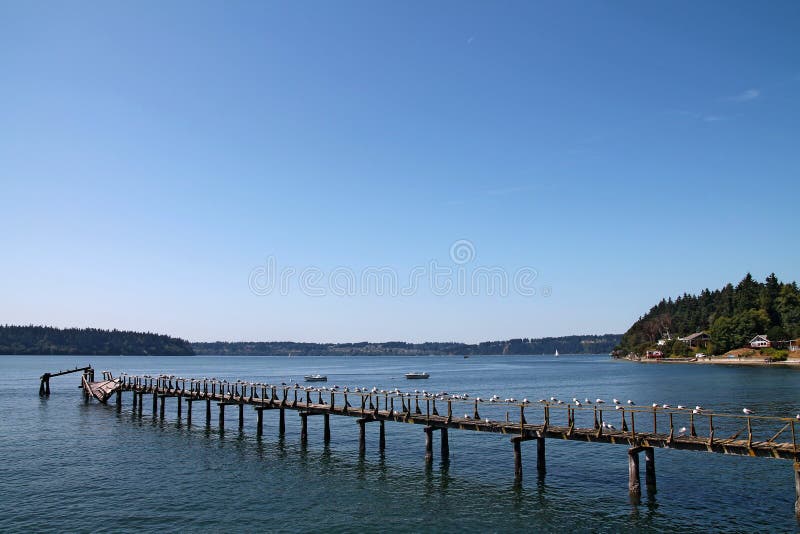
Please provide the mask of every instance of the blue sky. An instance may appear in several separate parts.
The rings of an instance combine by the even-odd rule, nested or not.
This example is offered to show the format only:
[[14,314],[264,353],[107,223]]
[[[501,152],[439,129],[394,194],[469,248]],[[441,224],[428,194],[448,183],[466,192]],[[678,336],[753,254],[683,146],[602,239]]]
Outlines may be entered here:
[[[358,340],[476,340],[623,331],[660,298],[736,282],[748,271],[761,279],[773,271],[783,280],[799,279],[800,107],[800,6],[795,2],[501,2],[286,2],[175,2],[0,3],[0,323],[98,327],[158,331],[197,340],[353,341]],[[369,269],[389,269],[403,283],[417,267],[431,271],[431,262],[469,276],[486,267],[511,277],[520,269],[535,270],[534,294],[490,294],[489,290],[437,292],[424,282],[408,293],[382,294],[362,283],[344,297],[330,290],[331,272],[349,272],[358,283]],[[294,277],[287,291],[254,291],[253,282],[271,257],[278,271],[314,269],[322,276],[323,296],[310,296]],[[452,244],[466,239],[471,261],[458,265],[450,256]]]

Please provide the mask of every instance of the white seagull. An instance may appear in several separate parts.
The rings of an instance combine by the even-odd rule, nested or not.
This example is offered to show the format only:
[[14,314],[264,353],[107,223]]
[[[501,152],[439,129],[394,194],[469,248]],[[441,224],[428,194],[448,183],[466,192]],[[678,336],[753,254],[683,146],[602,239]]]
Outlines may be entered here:
[[747,408],[743,408],[743,410],[742,410],[744,414],[749,415],[753,414],[753,411]]

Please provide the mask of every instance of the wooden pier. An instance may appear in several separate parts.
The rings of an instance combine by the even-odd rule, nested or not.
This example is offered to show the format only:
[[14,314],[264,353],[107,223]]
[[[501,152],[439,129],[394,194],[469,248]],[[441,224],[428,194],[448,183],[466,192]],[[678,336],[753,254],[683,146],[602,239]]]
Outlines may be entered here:
[[[797,419],[751,415],[722,414],[700,409],[603,405],[599,404],[573,406],[563,402],[492,401],[430,393],[370,390],[351,391],[346,388],[308,387],[210,379],[177,378],[173,376],[136,376],[122,374],[116,392],[116,410],[121,411],[123,392],[133,392],[132,409],[141,414],[144,396],[152,396],[152,414],[164,419],[166,399],[176,399],[178,419],[182,417],[185,402],[187,423],[191,424],[193,404],[199,401],[205,412],[205,425],[211,426],[213,404],[217,405],[218,429],[224,431],[227,406],[238,411],[238,428],[243,430],[245,406],[256,410],[256,435],[264,435],[264,410],[277,410],[279,414],[278,433],[285,433],[285,410],[297,411],[301,419],[301,443],[308,441],[307,418],[322,415],[324,425],[323,438],[327,443],[331,438],[330,415],[354,418],[359,426],[359,454],[366,452],[366,427],[369,422],[379,425],[379,447],[382,453],[386,446],[384,426],[388,422],[423,425],[426,463],[434,459],[433,435],[438,432],[442,461],[449,458],[449,430],[459,430],[509,435],[512,447],[516,482],[523,477],[522,442],[536,440],[537,470],[541,477],[546,472],[546,439],[607,443],[626,446],[629,462],[629,491],[633,502],[638,503],[641,495],[639,454],[645,453],[645,485],[648,492],[656,492],[655,448],[665,448],[744,456],[768,457],[793,461],[796,492],[795,512],[800,520],[800,460],[796,439]],[[504,419],[481,417],[480,411],[496,413],[505,410]],[[735,430],[728,438],[722,434]],[[464,413],[462,418],[453,413]]]

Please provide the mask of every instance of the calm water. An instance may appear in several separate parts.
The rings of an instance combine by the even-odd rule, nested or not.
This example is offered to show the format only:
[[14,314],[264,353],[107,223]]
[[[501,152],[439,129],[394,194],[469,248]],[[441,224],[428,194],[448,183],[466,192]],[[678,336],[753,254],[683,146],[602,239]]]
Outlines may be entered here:
[[[607,356],[517,357],[181,357],[41,357],[0,357],[0,481],[0,531],[209,531],[213,530],[274,531],[390,529],[394,531],[693,531],[799,531],[793,512],[794,490],[791,462],[656,449],[658,493],[635,507],[628,502],[626,447],[547,440],[547,478],[539,481],[535,468],[535,442],[522,444],[525,478],[520,488],[513,484],[513,457],[507,436],[450,431],[450,465],[441,465],[436,436],[434,465],[427,470],[424,463],[424,434],[421,426],[387,423],[387,454],[378,455],[377,427],[367,426],[367,454],[360,460],[357,450],[357,425],[353,419],[332,417],[332,442],[326,447],[322,441],[321,418],[309,418],[309,442],[304,449],[299,442],[299,418],[289,410],[285,439],[277,438],[277,413],[266,412],[264,438],[255,438],[255,412],[247,411],[244,433],[237,431],[233,410],[223,437],[216,430],[216,408],[211,431],[204,427],[204,412],[196,413],[192,427],[176,422],[174,401],[169,403],[166,421],[154,420],[146,398],[143,417],[131,414],[129,395],[120,414],[111,406],[83,402],[77,374],[51,379],[52,397],[38,398],[38,377],[42,372],[91,364],[98,370],[237,378],[276,383],[298,380],[309,371],[328,374],[330,384],[457,392],[485,396],[611,398],[633,399],[638,403],[702,404],[714,410],[739,412],[744,405],[764,414],[789,415],[800,412],[800,371],[787,369],[635,364],[611,361]],[[408,383],[401,375],[416,369],[430,372],[429,381]]]

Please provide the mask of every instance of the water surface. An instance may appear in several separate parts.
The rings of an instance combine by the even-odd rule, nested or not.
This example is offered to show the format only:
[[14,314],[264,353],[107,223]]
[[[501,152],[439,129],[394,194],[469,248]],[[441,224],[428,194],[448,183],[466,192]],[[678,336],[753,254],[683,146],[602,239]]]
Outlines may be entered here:
[[[0,481],[0,531],[53,530],[76,532],[182,530],[298,531],[323,528],[332,532],[360,530],[504,532],[522,530],[553,531],[796,531],[792,465],[789,461],[656,449],[658,493],[633,506],[627,496],[627,456],[625,446],[547,440],[547,476],[540,480],[535,471],[535,442],[523,443],[524,481],[514,485],[512,452],[508,437],[450,430],[450,462],[440,462],[437,435],[434,464],[427,469],[424,462],[424,434],[421,426],[386,423],[387,448],[385,456],[378,454],[377,426],[367,426],[367,453],[362,459],[357,453],[358,426],[352,418],[332,417],[332,443],[323,445],[321,418],[309,418],[309,444],[300,446],[298,416],[288,410],[285,438],[277,434],[277,413],[265,412],[265,436],[255,438],[255,412],[246,411],[245,432],[239,432],[232,412],[223,436],[216,429],[216,408],[210,430],[205,427],[203,411],[195,414],[192,427],[177,421],[174,401],[168,402],[166,420],[153,419],[149,399],[145,399],[143,416],[131,413],[128,394],[121,414],[112,406],[83,402],[76,374],[51,379],[51,397],[38,398],[38,376],[44,372],[90,364],[100,371],[242,378],[273,383],[299,381],[305,373],[327,373],[330,384],[439,391],[489,396],[631,399],[638,403],[701,404],[720,412],[740,412],[744,405],[762,414],[792,415],[800,411],[800,371],[783,368],[744,368],[728,366],[643,365],[614,361],[605,356],[339,357],[0,357]],[[407,382],[402,374],[418,370],[431,373],[429,381]],[[482,415],[502,418],[504,409],[487,407]]]

